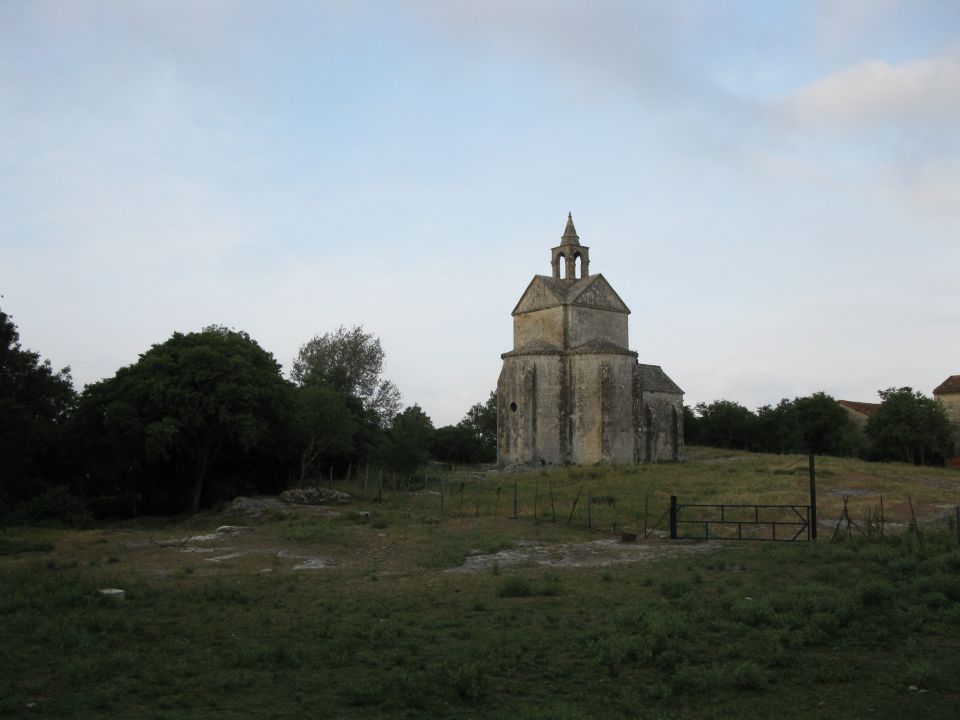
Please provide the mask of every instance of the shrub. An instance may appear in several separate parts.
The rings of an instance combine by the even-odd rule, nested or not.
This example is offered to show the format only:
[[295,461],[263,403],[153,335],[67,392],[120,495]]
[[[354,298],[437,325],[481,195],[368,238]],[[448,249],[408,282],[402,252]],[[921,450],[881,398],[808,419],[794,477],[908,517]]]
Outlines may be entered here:
[[892,598],[892,589],[889,585],[879,581],[867,583],[859,587],[857,592],[860,604],[867,607],[880,607],[886,605]]
[[732,677],[732,682],[734,687],[740,690],[757,691],[763,689],[766,683],[766,677],[764,672],[761,667],[752,661],[746,661],[738,666],[733,672]]
[[502,598],[525,597],[534,595],[534,586],[528,578],[521,576],[513,575],[505,578],[498,584],[497,595]]

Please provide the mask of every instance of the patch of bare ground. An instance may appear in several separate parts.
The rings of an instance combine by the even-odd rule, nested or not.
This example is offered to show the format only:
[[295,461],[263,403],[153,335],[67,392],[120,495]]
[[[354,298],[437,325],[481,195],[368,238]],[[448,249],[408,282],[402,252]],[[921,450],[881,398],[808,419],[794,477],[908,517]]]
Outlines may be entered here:
[[960,492],[960,476],[956,477],[935,476],[925,475],[920,475],[910,479],[920,485],[951,491]]
[[613,539],[600,539],[581,543],[542,544],[532,541],[520,541],[512,548],[489,554],[477,554],[467,557],[461,566],[446,570],[452,573],[475,573],[498,567],[506,567],[522,565],[536,565],[561,568],[604,567],[617,564],[651,561],[716,550],[721,546],[721,542],[711,541],[704,542],[687,540],[667,542],[656,540],[639,543],[626,543]]

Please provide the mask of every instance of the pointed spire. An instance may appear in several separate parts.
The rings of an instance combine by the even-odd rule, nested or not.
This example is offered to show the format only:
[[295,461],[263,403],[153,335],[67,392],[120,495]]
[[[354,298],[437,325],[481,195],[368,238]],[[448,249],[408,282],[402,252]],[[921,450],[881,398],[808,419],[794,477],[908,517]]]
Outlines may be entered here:
[[561,238],[561,245],[579,245],[579,237],[576,232],[572,218],[572,213],[568,213],[568,217],[564,233]]

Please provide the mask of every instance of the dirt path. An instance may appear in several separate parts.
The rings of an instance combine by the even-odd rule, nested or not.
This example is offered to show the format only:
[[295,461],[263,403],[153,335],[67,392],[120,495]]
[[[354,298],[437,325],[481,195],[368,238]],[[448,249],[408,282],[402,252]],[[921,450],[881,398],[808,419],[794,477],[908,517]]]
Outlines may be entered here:
[[618,564],[650,561],[716,550],[722,545],[718,542],[680,541],[659,541],[640,543],[625,543],[612,539],[602,539],[583,543],[542,545],[532,541],[520,541],[512,548],[491,554],[470,555],[461,566],[445,571],[456,573],[468,573],[481,572],[497,566],[502,567],[532,564],[559,568],[604,567]]

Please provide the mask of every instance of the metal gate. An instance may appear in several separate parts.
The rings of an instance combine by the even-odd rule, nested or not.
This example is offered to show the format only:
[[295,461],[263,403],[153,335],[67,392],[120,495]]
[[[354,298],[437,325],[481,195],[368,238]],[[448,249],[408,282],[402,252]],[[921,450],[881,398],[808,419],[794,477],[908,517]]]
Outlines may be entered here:
[[676,496],[670,496],[670,539],[699,539],[790,542],[810,539],[810,505],[779,505],[705,504],[679,503]]

